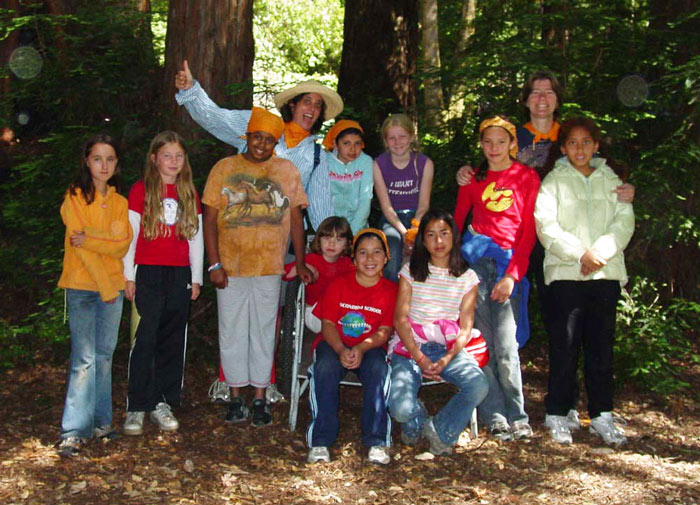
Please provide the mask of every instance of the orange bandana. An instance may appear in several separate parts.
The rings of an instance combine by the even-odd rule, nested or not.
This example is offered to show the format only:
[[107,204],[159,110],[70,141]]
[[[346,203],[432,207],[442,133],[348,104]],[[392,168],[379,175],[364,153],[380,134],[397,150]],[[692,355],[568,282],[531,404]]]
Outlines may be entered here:
[[251,116],[247,128],[247,132],[263,132],[268,133],[274,137],[277,142],[284,131],[285,126],[281,118],[262,108],[258,107],[253,107],[251,111]]
[[332,128],[328,132],[325,137],[322,143],[324,148],[328,151],[332,151],[334,147],[335,140],[338,136],[341,133],[345,130],[352,128],[359,130],[360,132],[364,133],[363,129],[358,122],[351,120],[342,119],[342,120],[336,121]]
[[293,121],[291,121],[284,124],[284,132],[285,142],[288,148],[294,148],[311,133],[305,130],[299,125]]
[[486,129],[490,127],[500,127],[504,129],[509,133],[515,144],[513,148],[508,152],[512,158],[516,158],[518,150],[516,130],[515,126],[510,122],[498,116],[495,116],[482,121],[479,127],[479,135]]
[[557,142],[560,128],[560,124],[555,121],[550,129],[547,133],[541,133],[529,122],[524,125],[524,129],[525,128],[534,135],[533,142],[533,146],[537,143],[543,140],[550,140],[553,144]]

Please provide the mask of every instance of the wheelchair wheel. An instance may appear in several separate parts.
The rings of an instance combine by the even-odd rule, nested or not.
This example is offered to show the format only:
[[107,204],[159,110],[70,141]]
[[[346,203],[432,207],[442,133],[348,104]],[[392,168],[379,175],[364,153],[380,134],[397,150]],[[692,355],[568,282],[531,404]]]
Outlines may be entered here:
[[294,280],[287,283],[285,294],[285,302],[283,310],[278,351],[278,358],[279,372],[277,375],[277,382],[278,390],[288,399],[291,391],[292,383],[296,378],[292,377],[294,360],[296,359],[295,352],[295,326],[298,308],[296,304],[300,281],[297,277]]

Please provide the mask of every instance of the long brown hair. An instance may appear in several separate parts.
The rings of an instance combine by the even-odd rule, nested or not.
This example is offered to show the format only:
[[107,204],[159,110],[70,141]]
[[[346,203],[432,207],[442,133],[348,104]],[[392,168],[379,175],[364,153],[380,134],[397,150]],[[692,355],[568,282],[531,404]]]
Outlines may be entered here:
[[95,189],[89,167],[87,165],[87,160],[93,148],[97,144],[106,144],[111,146],[114,150],[117,157],[117,164],[113,176],[107,181],[107,185],[118,186],[120,169],[119,162],[119,151],[117,147],[116,142],[111,136],[105,133],[101,133],[89,137],[82,146],[81,153],[80,164],[75,178],[70,184],[68,188],[69,193],[75,196],[79,188],[83,197],[88,205],[94,201],[95,193]]
[[185,239],[192,239],[197,232],[199,225],[194,184],[184,139],[174,131],[165,131],[158,134],[151,142],[146,159],[144,176],[145,196],[144,209],[142,218],[143,234],[144,238],[148,240],[166,236],[170,233],[169,228],[163,224],[163,213],[162,200],[166,190],[166,186],[153,159],[164,145],[171,143],[178,144],[185,153],[185,158],[183,168],[177,176],[175,184],[178,198],[178,213],[175,231],[178,238]]

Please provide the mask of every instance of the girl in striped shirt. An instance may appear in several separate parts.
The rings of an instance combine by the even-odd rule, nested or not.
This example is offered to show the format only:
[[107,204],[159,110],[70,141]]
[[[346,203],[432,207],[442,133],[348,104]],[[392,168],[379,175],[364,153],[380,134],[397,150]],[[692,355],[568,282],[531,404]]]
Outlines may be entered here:
[[[392,369],[389,408],[391,416],[402,425],[401,441],[406,444],[415,444],[423,435],[429,441],[431,453],[438,455],[450,453],[460,434],[467,425],[474,409],[488,393],[488,381],[480,368],[488,358],[483,340],[473,326],[478,277],[461,256],[459,250],[459,237],[454,219],[447,211],[430,210],[421,219],[410,263],[404,264],[399,275],[399,291],[395,309],[394,323],[396,331],[389,344]],[[446,405],[433,417],[429,417],[425,406],[417,397],[423,378],[430,380],[444,380],[457,386],[458,390]],[[475,353],[466,352],[467,345],[481,349]]]

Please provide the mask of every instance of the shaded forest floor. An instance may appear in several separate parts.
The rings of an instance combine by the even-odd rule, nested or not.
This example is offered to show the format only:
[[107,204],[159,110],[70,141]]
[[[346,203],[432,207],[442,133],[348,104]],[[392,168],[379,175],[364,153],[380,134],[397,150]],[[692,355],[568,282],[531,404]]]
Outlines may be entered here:
[[[210,356],[196,355],[188,367],[182,407],[176,413],[182,427],[174,434],[160,433],[147,419],[143,437],[124,437],[104,445],[93,441],[73,460],[60,459],[55,453],[65,391],[65,363],[51,356],[38,356],[35,365],[6,371],[0,375],[0,503],[29,505],[105,503],[116,504],[226,504],[309,503],[404,504],[414,503],[535,504],[695,504],[700,503],[700,409],[697,398],[700,376],[698,367],[686,371],[693,395],[687,392],[662,399],[623,383],[617,390],[617,412],[627,420],[628,445],[619,450],[609,449],[585,430],[574,434],[574,444],[568,447],[553,444],[543,426],[543,401],[546,385],[545,345],[536,339],[524,349],[522,359],[527,407],[536,433],[530,441],[503,443],[488,438],[483,428],[477,440],[462,439],[454,455],[425,460],[427,445],[412,447],[401,445],[395,425],[392,463],[384,468],[367,463],[359,438],[360,389],[345,387],[341,394],[341,434],[329,464],[307,465],[304,430],[309,418],[305,396],[296,433],[287,428],[287,403],[273,405],[274,424],[263,428],[223,423],[224,407],[210,403],[206,394],[214,375],[215,350],[209,343]],[[115,353],[114,382],[115,424],[120,425],[124,418],[128,348],[123,340]],[[433,413],[450,393],[450,385],[425,389],[421,395]]]

